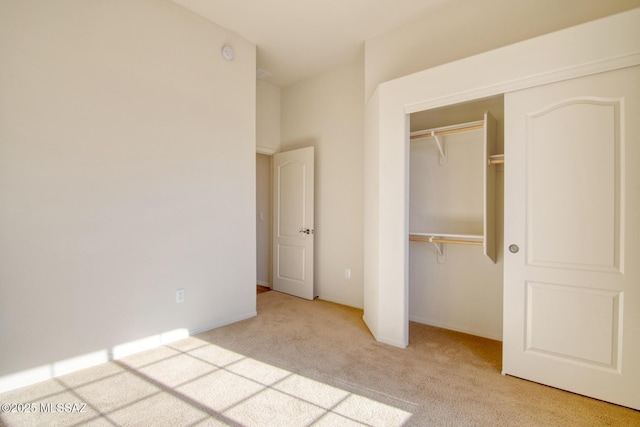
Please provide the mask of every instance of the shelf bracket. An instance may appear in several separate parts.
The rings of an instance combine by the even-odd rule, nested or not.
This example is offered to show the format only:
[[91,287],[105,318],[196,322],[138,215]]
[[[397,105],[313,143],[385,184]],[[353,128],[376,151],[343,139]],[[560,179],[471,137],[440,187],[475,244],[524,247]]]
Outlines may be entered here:
[[431,131],[431,136],[435,139],[439,152],[439,164],[442,166],[447,164],[447,159],[445,151],[445,145],[435,133],[435,131]]
[[435,238],[432,236],[429,237],[429,242],[433,244],[436,248],[437,252],[437,260],[439,264],[444,264],[446,260],[445,249],[445,245],[442,243],[437,242],[433,240]]

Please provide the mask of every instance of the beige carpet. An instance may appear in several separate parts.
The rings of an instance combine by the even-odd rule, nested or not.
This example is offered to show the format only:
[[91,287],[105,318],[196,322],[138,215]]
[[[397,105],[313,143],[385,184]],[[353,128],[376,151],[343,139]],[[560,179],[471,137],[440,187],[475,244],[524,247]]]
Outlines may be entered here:
[[[464,425],[493,426],[613,426],[640,425],[640,412],[499,374],[501,346],[498,342],[418,324],[411,324],[409,349],[398,349],[375,342],[361,320],[363,311],[322,301],[306,301],[272,291],[258,295],[258,317],[207,332],[167,346],[0,395],[0,402],[43,404],[70,404],[58,413],[1,413],[1,420],[6,426],[71,425],[211,426],[228,425],[257,426],[344,426],[367,425],[393,426]],[[87,403],[82,412],[65,412],[66,408]]]

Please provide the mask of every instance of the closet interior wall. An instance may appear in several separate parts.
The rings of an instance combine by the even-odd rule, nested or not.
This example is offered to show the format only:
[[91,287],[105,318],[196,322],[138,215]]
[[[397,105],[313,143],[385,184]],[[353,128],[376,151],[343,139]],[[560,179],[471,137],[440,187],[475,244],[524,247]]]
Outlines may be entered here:
[[[503,284],[503,252],[504,170],[502,164],[490,166],[496,168],[495,193],[496,263],[483,254],[482,246],[450,244],[443,245],[444,255],[439,257],[437,248],[432,243],[410,241],[409,246],[409,319],[413,321],[498,340],[502,340]],[[483,213],[483,130],[471,130],[441,137],[447,159],[442,163],[439,150],[434,138],[424,138],[410,141],[410,186],[409,231],[472,235],[482,234]],[[410,118],[412,132],[482,120],[486,110],[494,117],[497,123],[496,154],[504,152],[504,137],[503,126],[504,108],[503,97],[499,96],[471,102],[414,113]]]

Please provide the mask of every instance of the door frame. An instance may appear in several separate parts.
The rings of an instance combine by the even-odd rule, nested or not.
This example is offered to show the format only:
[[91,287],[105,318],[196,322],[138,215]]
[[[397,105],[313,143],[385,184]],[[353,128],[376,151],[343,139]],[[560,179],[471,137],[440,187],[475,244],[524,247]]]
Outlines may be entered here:
[[[270,289],[274,288],[273,287],[273,272],[271,266],[273,257],[272,248],[272,235],[273,231],[271,222],[269,224],[269,243],[268,248],[269,268],[271,273],[269,278],[270,282]],[[256,145],[256,154],[261,154],[266,155],[270,157],[271,165],[271,170],[273,162],[273,155],[279,151],[273,148],[261,145]],[[269,185],[269,199],[271,202],[272,194],[272,179],[270,176]],[[273,207],[270,201],[270,217],[273,213]],[[257,204],[255,210],[256,218],[258,214],[258,209]],[[255,165],[255,173],[257,178],[257,165]],[[256,249],[256,257],[258,255]]]
[[[257,146],[256,155],[261,154],[269,157],[270,164],[269,167],[268,192],[266,196],[269,203],[268,209],[269,211],[268,220],[272,217],[273,212],[272,199],[272,175],[273,155],[277,151],[266,147]],[[263,283],[257,278],[257,285],[268,287],[273,290],[272,254],[272,222],[269,220],[263,222],[267,224],[268,230],[267,260],[269,281],[268,284]],[[256,259],[258,259],[260,248],[256,247]],[[259,210],[256,203],[256,218],[258,218]],[[258,186],[256,181],[256,197],[258,194]],[[256,163],[256,180],[257,178],[257,161]],[[257,233],[258,229],[256,226],[256,238],[258,237]]]

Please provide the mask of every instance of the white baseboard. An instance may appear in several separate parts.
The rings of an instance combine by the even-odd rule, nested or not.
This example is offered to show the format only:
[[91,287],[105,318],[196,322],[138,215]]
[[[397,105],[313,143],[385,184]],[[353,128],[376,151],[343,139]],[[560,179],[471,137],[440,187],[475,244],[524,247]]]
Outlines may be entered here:
[[407,344],[403,342],[399,342],[395,340],[387,338],[378,334],[378,331],[373,329],[368,322],[366,315],[363,315],[363,320],[365,324],[376,341],[389,345],[400,348],[405,349],[407,346]]
[[258,285],[271,288],[271,283],[259,280],[257,282]]
[[257,310],[252,312],[248,313],[242,315],[227,319],[223,319],[208,326],[201,327],[196,329],[193,329],[189,331],[190,336],[196,335],[204,332],[224,326],[244,320],[257,316]]
[[119,345],[113,346],[112,348],[77,356],[45,365],[6,375],[0,377],[0,393],[31,385],[70,373],[120,359],[127,356],[156,348],[203,332],[257,316],[257,312],[253,311],[245,314],[220,320],[210,325],[192,330],[180,329],[155,335]]
[[73,372],[99,365],[109,361],[109,356],[108,351],[104,350],[72,358],[37,367],[6,375],[0,377],[0,393],[16,389],[44,381]]
[[497,334],[484,331],[477,330],[472,328],[468,328],[460,327],[443,322],[439,322],[424,318],[414,316],[410,316],[409,320],[414,322],[436,327],[455,331],[490,339],[500,341],[502,341],[502,334]]

